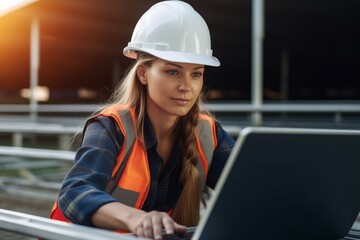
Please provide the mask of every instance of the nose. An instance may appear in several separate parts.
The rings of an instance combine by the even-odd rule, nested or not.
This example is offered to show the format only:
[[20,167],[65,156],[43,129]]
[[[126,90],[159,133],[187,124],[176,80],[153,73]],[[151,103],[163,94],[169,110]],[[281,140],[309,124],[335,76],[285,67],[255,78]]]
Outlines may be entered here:
[[187,92],[191,90],[190,86],[190,82],[191,80],[189,76],[185,76],[181,78],[179,83],[178,90],[180,91]]

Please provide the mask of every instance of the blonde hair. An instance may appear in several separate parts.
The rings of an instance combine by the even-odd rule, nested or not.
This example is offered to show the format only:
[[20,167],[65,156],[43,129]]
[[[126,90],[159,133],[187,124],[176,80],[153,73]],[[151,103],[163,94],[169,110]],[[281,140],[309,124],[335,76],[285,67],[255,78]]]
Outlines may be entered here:
[[144,119],[146,107],[146,87],[142,84],[140,82],[137,75],[137,70],[140,65],[145,65],[150,66],[152,61],[156,59],[155,57],[148,55],[142,54],[138,59],[129,69],[126,74],[124,78],[119,83],[112,95],[107,106],[116,105],[124,105],[128,107],[134,107],[137,119],[137,123],[136,127],[138,136],[143,142],[143,133]]
[[202,193],[200,173],[196,167],[199,161],[199,158],[196,145],[194,129],[198,123],[199,106],[198,104],[200,100],[198,100],[191,109],[188,114],[181,118],[177,127],[177,136],[179,136],[180,146],[183,153],[183,159],[182,170],[180,176],[180,181],[183,186],[183,190],[172,213],[173,219],[179,223],[188,226],[193,226],[197,225],[200,217],[200,205]]
[[[196,102],[189,112],[179,120],[174,133],[179,137],[180,147],[183,153],[183,159],[182,170],[180,176],[180,181],[183,187],[182,192],[172,212],[172,218],[177,222],[189,226],[193,226],[197,225],[200,217],[200,205],[202,193],[200,174],[196,167],[199,161],[197,150],[194,130],[198,123],[198,115],[203,102],[201,93]],[[136,129],[138,136],[143,141],[144,132],[144,119],[146,108],[146,87],[141,84],[137,76],[137,68],[141,65],[151,66],[151,62],[157,58],[146,54],[142,54],[132,66],[124,78],[117,87],[111,97],[108,105],[119,104],[125,105],[129,107],[134,107],[137,117],[137,124]]]

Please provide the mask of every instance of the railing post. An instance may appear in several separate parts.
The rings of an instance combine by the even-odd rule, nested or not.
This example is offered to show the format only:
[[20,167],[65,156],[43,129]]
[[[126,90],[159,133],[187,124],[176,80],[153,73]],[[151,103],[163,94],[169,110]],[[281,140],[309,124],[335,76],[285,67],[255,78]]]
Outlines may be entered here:
[[36,122],[37,118],[37,111],[38,105],[36,93],[38,85],[38,77],[40,61],[40,32],[39,21],[37,16],[33,16],[32,23],[31,21],[30,52],[30,117],[33,122]]
[[[252,74],[251,72],[252,80],[252,85],[251,83],[252,93],[251,97],[252,99],[252,104],[255,109],[261,107],[263,98],[263,94],[262,73],[262,66],[263,62],[262,55],[262,43],[264,36],[264,0],[253,0],[252,3],[252,61],[251,66]],[[262,113],[256,110],[251,113],[251,120],[252,124],[257,126],[262,125]]]
[[12,135],[12,145],[16,147],[22,147],[23,145],[23,134],[18,132],[14,132]]
[[334,119],[335,123],[341,123],[342,119],[342,116],[341,112],[335,112],[335,118]]

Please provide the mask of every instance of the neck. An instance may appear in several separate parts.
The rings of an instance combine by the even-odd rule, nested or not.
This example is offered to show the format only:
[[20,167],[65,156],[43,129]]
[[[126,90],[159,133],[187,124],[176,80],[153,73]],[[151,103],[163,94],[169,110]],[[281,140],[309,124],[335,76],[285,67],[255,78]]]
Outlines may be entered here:
[[176,126],[179,117],[174,115],[163,113],[165,112],[159,111],[155,111],[157,110],[147,108],[147,113],[150,119],[156,136],[158,140],[159,141],[170,138]]
[[147,113],[149,117],[151,122],[158,142],[157,147],[157,152],[161,157],[163,161],[162,167],[166,166],[176,137],[173,133],[179,118],[178,116],[167,114],[163,111],[155,111],[158,109],[147,108]]

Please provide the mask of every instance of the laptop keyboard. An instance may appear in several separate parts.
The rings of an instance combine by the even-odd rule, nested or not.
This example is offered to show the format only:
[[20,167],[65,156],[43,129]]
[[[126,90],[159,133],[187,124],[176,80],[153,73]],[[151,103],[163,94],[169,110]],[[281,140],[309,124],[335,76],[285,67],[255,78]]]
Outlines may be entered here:
[[[193,228],[188,228],[186,233],[185,235],[181,235],[175,234],[176,235],[165,234],[165,232],[163,232],[162,237],[163,240],[191,240],[192,237],[196,229],[195,227],[191,227]],[[347,235],[339,240],[360,240],[360,230],[355,229],[351,229]],[[130,234],[128,235],[130,236],[134,236],[136,235]]]
[[360,230],[353,229],[352,228],[349,232],[343,239],[347,240],[360,239]]
[[166,235],[166,234],[162,236],[162,239],[165,240],[191,240],[192,234],[178,235],[174,234],[176,235]]
[[[165,240],[191,240],[192,237],[195,231],[195,228],[189,228],[186,233],[185,235],[171,235],[163,234],[162,239]],[[355,229],[351,229],[347,235],[342,239],[340,240],[360,240],[360,230]]]
[[191,228],[187,228],[187,230],[185,234],[184,235],[172,234],[162,234],[162,239],[165,240],[191,240],[192,237],[194,233],[196,228],[194,227],[189,227]]

